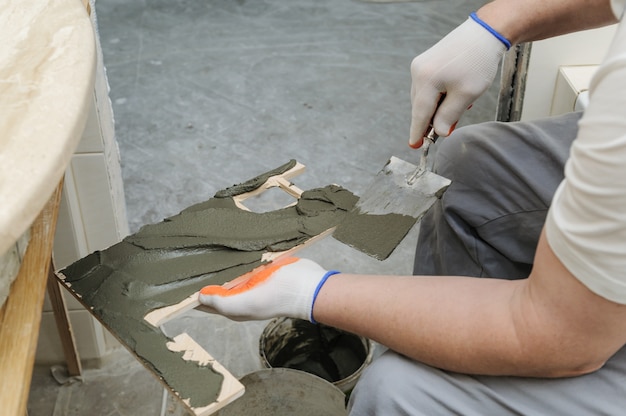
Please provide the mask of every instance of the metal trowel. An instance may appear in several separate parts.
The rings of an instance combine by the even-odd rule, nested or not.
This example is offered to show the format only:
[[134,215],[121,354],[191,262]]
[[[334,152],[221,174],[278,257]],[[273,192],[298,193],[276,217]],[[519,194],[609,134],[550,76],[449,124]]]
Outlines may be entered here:
[[430,146],[436,142],[438,137],[431,126],[422,146],[422,152],[418,166],[393,156],[376,176],[373,182],[334,232],[334,238],[380,260],[386,259],[414,225],[444,192],[450,184],[450,180],[434,173],[429,170],[427,160]]

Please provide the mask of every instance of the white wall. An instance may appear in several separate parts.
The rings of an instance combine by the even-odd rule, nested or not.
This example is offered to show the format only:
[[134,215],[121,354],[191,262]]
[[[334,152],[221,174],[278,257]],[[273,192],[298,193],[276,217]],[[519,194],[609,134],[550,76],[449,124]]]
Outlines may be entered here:
[[550,115],[554,91],[559,71],[559,67],[563,66],[599,64],[604,58],[616,29],[615,25],[609,27],[580,32],[540,41],[533,42],[528,69],[521,119],[526,120],[541,118]]

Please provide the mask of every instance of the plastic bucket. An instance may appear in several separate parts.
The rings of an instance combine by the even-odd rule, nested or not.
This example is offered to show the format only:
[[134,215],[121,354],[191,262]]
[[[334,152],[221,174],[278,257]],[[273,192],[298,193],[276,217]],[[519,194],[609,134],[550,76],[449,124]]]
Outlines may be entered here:
[[366,366],[371,362],[374,348],[372,342],[366,338],[322,324],[313,324],[305,320],[286,318],[278,318],[271,321],[265,328],[261,335],[259,348],[262,364],[268,368],[289,368],[306,372],[322,378],[332,383],[345,393],[349,393],[352,389]]

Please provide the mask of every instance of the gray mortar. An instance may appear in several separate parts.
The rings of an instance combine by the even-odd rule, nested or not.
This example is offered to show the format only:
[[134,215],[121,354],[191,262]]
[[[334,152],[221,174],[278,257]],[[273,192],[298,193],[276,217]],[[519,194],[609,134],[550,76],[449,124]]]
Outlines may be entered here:
[[[130,349],[181,398],[190,400],[191,407],[203,407],[215,401],[220,392],[223,376],[209,367],[182,360],[182,353],[170,351],[165,345],[171,339],[142,319],[152,310],[177,303],[209,284],[222,284],[259,266],[263,253],[270,251],[282,251],[293,247],[339,223],[358,198],[348,191],[338,186],[327,187],[305,192],[296,206],[267,213],[252,213],[237,209],[230,197],[214,198],[186,209],[179,214],[156,224],[144,226],[140,231],[106,250],[95,252],[69,266],[60,272],[67,286],[118,339]],[[257,179],[257,187],[264,182]]]

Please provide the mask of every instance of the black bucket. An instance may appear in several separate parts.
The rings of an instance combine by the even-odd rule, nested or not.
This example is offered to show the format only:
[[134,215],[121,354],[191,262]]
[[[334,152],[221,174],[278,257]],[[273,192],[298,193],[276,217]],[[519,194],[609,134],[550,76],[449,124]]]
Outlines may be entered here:
[[353,388],[365,367],[371,362],[374,348],[372,342],[366,338],[322,324],[314,324],[305,320],[286,318],[278,318],[271,321],[265,328],[260,339],[260,354],[263,365],[268,368],[290,368],[310,373],[329,381],[345,393],[349,393]]

